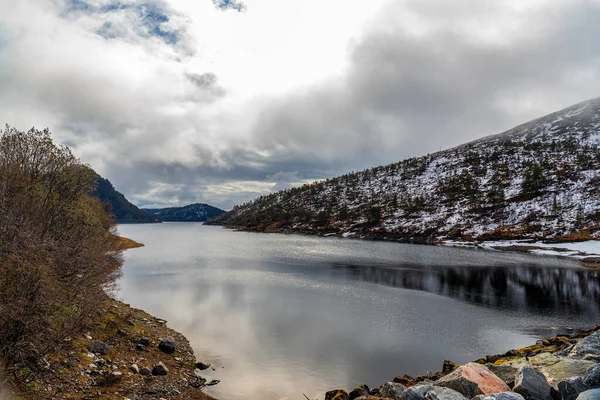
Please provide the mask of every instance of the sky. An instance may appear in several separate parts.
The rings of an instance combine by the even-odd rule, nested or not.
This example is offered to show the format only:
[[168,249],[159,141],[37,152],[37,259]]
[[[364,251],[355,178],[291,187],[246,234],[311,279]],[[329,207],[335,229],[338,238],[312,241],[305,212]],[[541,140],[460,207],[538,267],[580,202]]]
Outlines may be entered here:
[[600,94],[600,0],[61,0],[0,0],[0,122],[22,130],[49,127],[56,141],[70,147],[78,157],[108,179],[136,205],[150,207],[177,206],[201,201],[226,209],[264,194],[313,181],[433,152],[501,131]]

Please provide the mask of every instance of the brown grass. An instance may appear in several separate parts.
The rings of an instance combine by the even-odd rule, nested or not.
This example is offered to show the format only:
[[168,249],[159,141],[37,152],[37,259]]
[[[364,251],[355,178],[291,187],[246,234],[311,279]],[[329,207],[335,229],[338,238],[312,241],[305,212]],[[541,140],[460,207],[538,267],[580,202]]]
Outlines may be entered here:
[[143,247],[145,246],[144,244],[137,242],[131,239],[119,236],[115,236],[115,242],[117,250],[124,250]]

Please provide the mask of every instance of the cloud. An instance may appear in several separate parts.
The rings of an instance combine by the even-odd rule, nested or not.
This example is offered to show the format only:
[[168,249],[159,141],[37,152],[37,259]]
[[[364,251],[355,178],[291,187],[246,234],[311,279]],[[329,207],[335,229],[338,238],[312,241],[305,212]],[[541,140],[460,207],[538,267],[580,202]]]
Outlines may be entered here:
[[212,0],[214,5],[219,9],[224,10],[235,10],[239,12],[242,12],[246,10],[246,5],[242,2],[235,0]]
[[0,121],[23,129],[49,126],[58,141],[72,147],[77,155],[111,180],[127,196],[142,205],[181,205],[199,200],[226,208],[264,193],[437,150],[508,129],[517,124],[600,94],[600,25],[600,3],[596,0],[503,0],[498,2],[431,0],[377,0],[362,2],[303,0],[263,0],[244,13],[222,13],[221,9],[242,10],[241,3],[179,0],[59,0],[48,2],[44,0],[0,1],[3,11],[0,19]]

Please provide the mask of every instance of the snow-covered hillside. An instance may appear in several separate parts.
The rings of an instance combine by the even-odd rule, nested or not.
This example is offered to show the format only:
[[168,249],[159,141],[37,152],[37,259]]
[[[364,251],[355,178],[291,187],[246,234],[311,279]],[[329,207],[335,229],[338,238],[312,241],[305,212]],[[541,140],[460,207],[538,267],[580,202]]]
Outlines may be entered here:
[[210,222],[257,230],[277,230],[350,235],[371,235],[388,239],[430,241],[441,237],[487,239],[530,238],[580,239],[598,237],[600,228],[600,97],[577,105],[517,127],[507,132],[485,138],[448,150],[271,194],[237,207]]

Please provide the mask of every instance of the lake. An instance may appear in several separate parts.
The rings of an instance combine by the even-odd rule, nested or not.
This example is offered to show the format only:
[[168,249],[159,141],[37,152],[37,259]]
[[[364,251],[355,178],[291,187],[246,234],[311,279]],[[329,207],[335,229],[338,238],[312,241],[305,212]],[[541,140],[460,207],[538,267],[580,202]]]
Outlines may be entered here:
[[217,371],[205,371],[207,379],[218,379],[222,382],[206,392],[220,399],[305,399],[302,393],[321,400],[328,389],[351,388],[359,384],[380,385],[398,375],[418,375],[441,370],[444,358],[460,363],[532,344],[538,339],[580,328],[589,328],[600,322],[600,272],[580,268],[577,262],[569,259],[490,251],[306,236],[239,232],[192,223],[165,223],[144,225],[119,225],[120,234],[143,243],[146,247],[125,252],[124,272],[119,282],[118,298],[168,321],[170,326],[188,337],[199,359],[212,362]]

